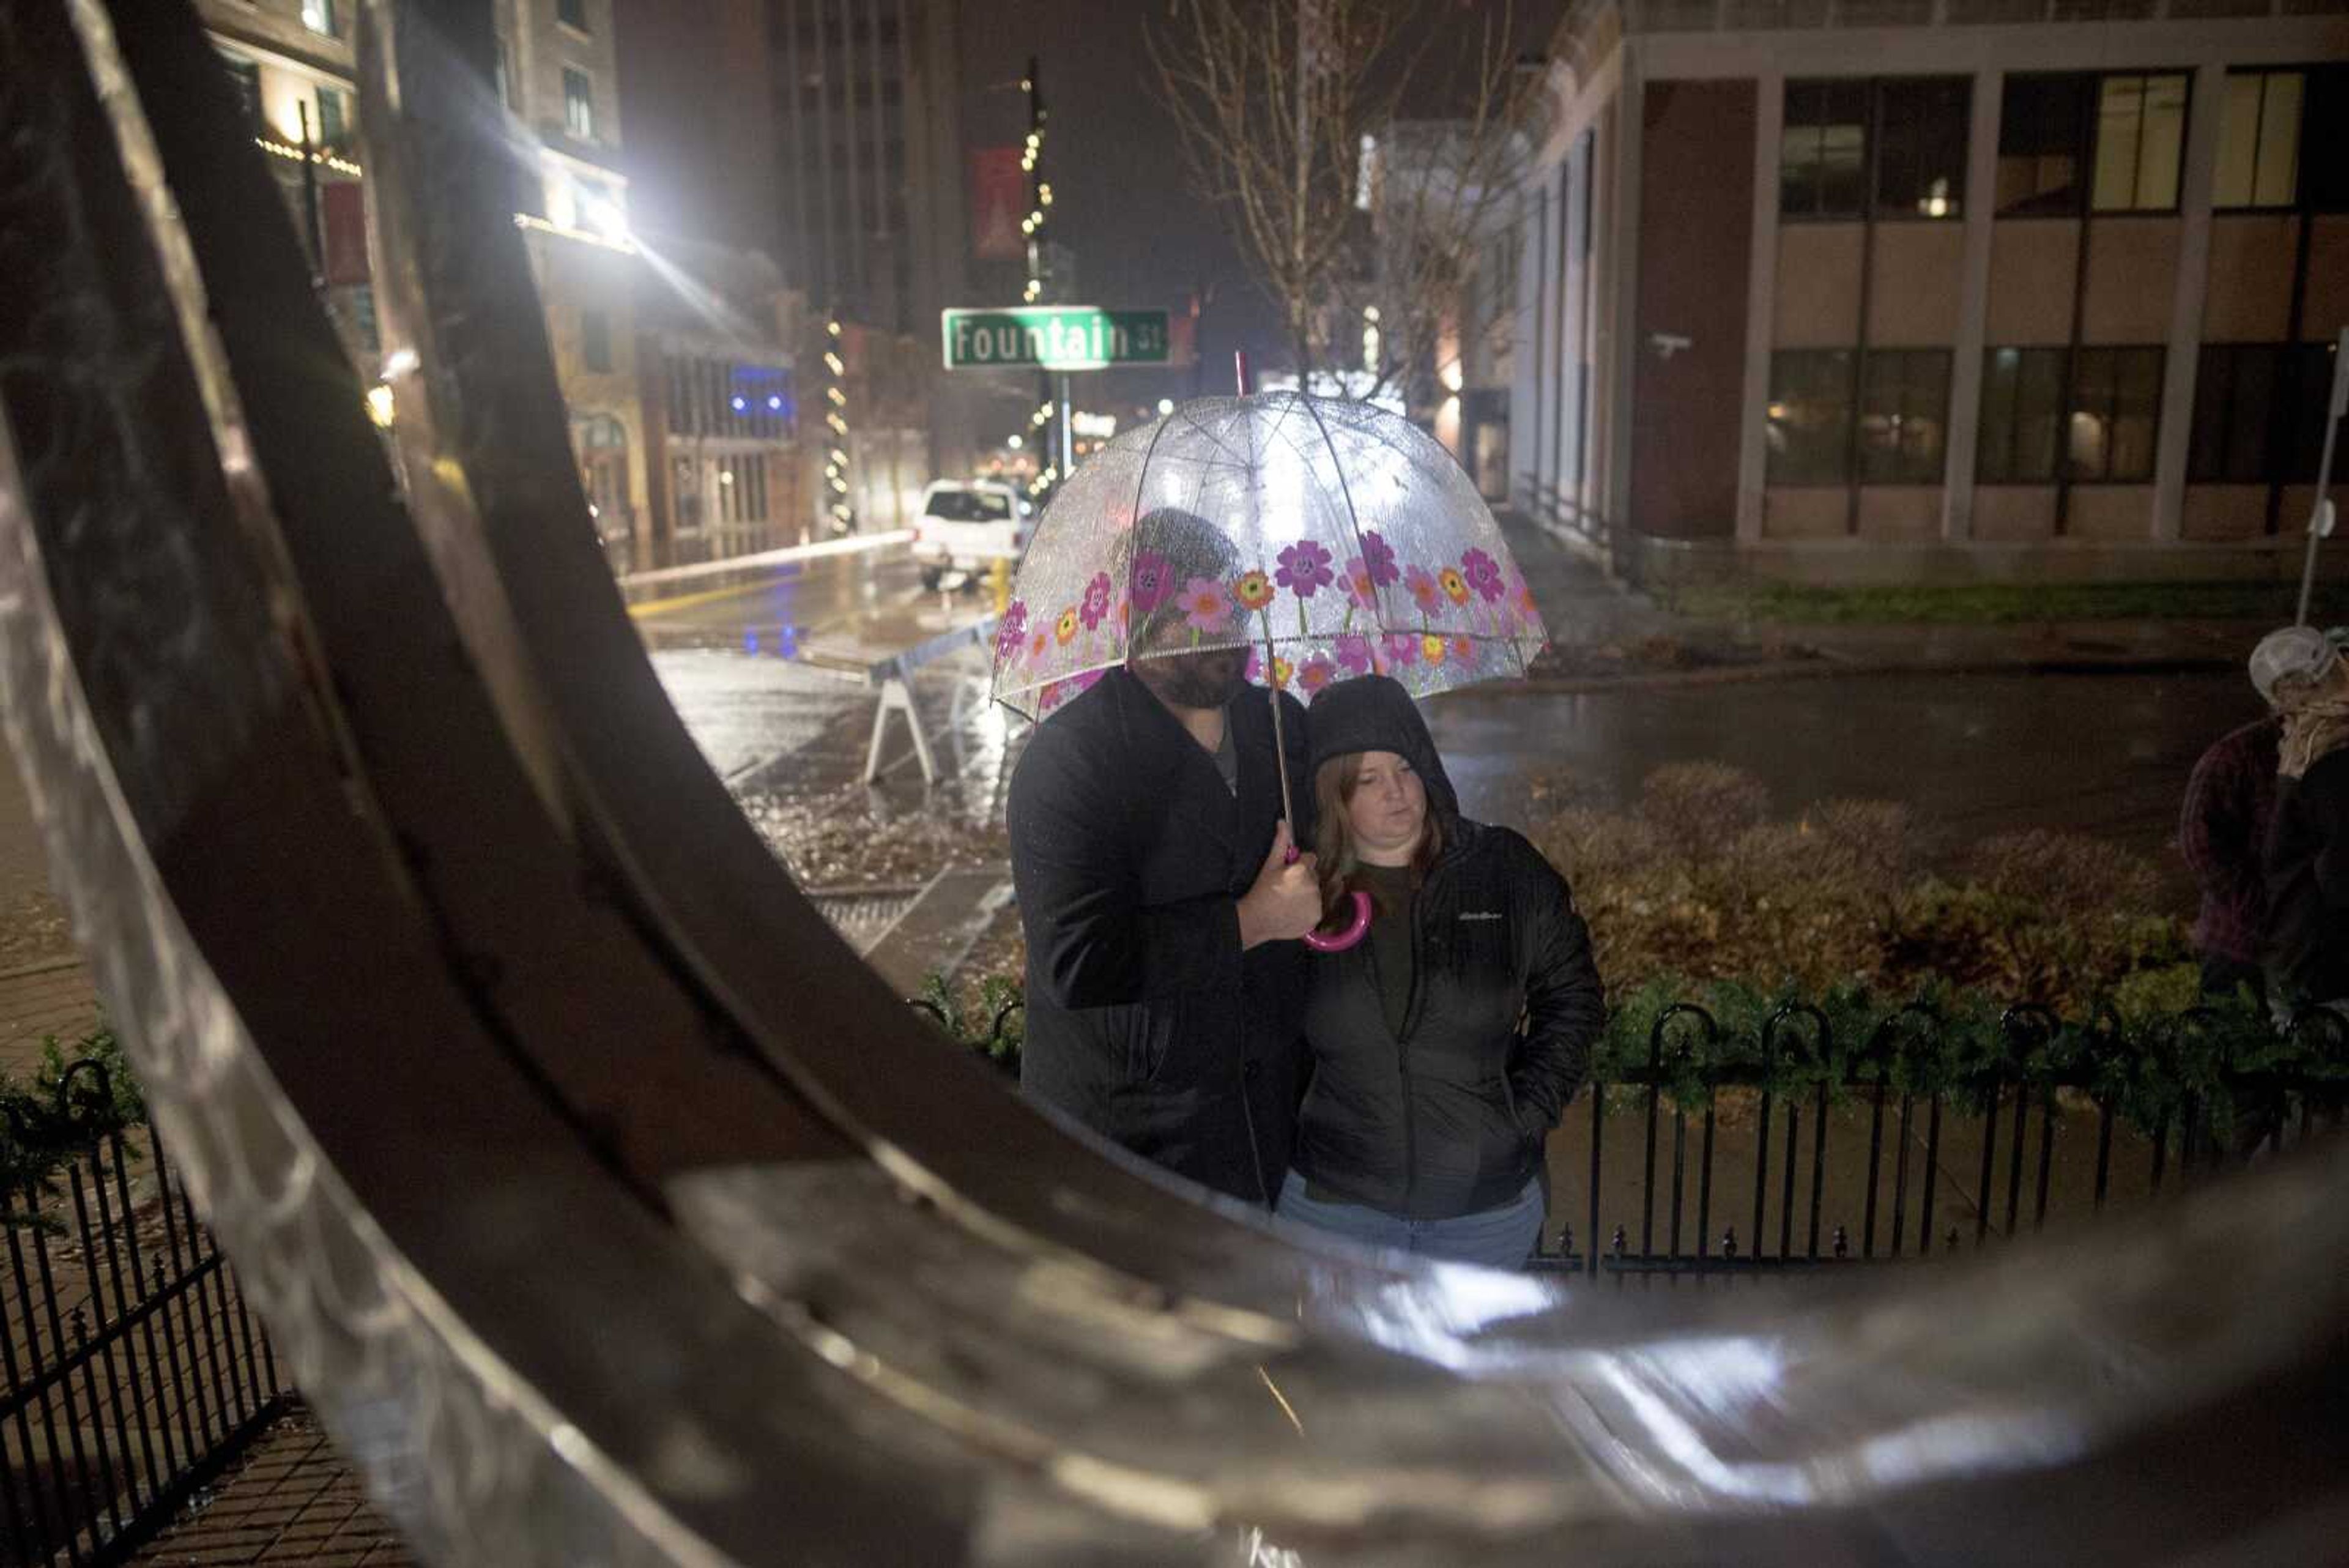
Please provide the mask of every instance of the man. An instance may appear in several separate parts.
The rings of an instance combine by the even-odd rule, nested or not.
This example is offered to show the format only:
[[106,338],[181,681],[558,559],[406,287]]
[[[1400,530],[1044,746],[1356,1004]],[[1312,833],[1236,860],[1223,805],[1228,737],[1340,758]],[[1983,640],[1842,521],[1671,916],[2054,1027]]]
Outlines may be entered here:
[[2266,844],[2265,865],[2269,913],[2263,951],[2269,994],[2280,1019],[2311,1006],[2329,1006],[2349,1014],[2349,663],[2335,642],[2312,628],[2293,627],[2270,634],[2251,658],[2253,680],[2271,696],[2282,717],[2276,805]]
[[[1268,699],[1246,682],[1247,647],[1151,656],[1155,649],[1195,642],[1171,595],[1167,603],[1136,617],[1129,659],[1039,726],[1014,773],[1008,812],[1014,880],[1027,940],[1027,1021],[1021,1076],[1025,1090],[1132,1151],[1215,1190],[1269,1207],[1288,1168],[1304,1063],[1297,1032],[1309,959],[1299,941],[1323,914],[1310,855],[1288,863],[1290,844],[1310,842],[1310,819],[1280,825],[1280,776]],[[1132,538],[1170,581],[1229,578],[1236,556],[1230,542],[1197,516],[1164,508],[1139,520]],[[1284,692],[1282,725],[1291,779],[1305,779],[1305,711]],[[1309,815],[1309,789],[1295,804]]]

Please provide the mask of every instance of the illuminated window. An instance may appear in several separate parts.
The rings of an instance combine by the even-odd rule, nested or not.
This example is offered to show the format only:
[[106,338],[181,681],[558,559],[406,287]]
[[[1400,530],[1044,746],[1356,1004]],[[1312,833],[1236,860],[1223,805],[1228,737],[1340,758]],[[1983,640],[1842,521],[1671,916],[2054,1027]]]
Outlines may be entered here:
[[566,67],[563,72],[565,130],[574,137],[582,140],[593,140],[595,134],[595,109],[592,79],[585,73]]
[[2296,205],[2302,111],[2307,78],[2301,71],[2233,73],[2227,78],[2213,203],[2221,208],[2272,208]]

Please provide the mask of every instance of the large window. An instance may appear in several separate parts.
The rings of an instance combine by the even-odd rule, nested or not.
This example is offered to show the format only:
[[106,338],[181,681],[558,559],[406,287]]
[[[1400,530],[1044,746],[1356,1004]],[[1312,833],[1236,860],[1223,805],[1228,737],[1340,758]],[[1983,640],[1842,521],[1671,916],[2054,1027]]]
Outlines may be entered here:
[[1878,216],[1946,218],[1960,216],[1965,181],[1971,87],[1969,78],[1936,78],[1879,83],[1874,205]]
[[1768,483],[1782,485],[1840,485],[1849,483],[1850,424],[1854,403],[1853,352],[1848,350],[1791,350],[1774,353],[1766,437]]
[[2189,81],[2183,73],[2105,77],[2100,83],[2093,209],[2098,212],[2168,211],[2177,206]]
[[563,72],[564,96],[565,127],[571,135],[582,140],[593,140],[595,133],[594,97],[592,80],[585,73],[566,67]]
[[1930,78],[1915,79],[1797,81],[1787,84],[1781,151],[1781,212],[1788,217],[1847,218],[1861,216],[1947,218],[1960,215],[1964,180],[1971,88],[1966,78]]
[[1948,350],[1868,350],[1863,357],[1851,350],[1785,350],[1774,355],[1766,439],[1768,483],[1782,485],[1847,485],[1854,480],[1853,459],[1857,450],[1859,483],[1874,484],[1939,484],[1943,478],[1951,360]]
[[2097,212],[2169,211],[2177,206],[2189,82],[2183,72],[2105,76],[2019,76],[2008,78],[2003,89],[1997,177],[1997,211],[2010,216],[2070,215],[2087,206]]
[[2072,397],[2068,411],[2067,477],[2074,482],[2141,483],[2152,479],[2158,432],[2164,350],[2158,348],[2085,348],[2075,351]]
[[2334,350],[2331,344],[2298,345],[2207,345],[2202,349],[2197,379],[2189,474],[2193,483],[2313,483],[2320,462]]
[[311,31],[330,36],[339,36],[335,0],[303,0],[301,14],[305,26]]
[[338,89],[322,86],[317,90],[317,140],[329,147],[339,147],[347,141],[350,130],[348,99],[347,95]]
[[2227,79],[2213,203],[2221,208],[2284,208],[2296,204],[2302,114],[2307,78],[2300,71],[2234,72]]
[[584,310],[581,314],[581,356],[584,368],[590,372],[608,373],[613,369],[608,317],[603,312]]
[[1977,478],[1986,483],[2052,483],[2056,476],[2063,417],[2064,349],[2058,348],[2001,348],[1986,353],[1978,450]]
[[1787,83],[1781,161],[1781,212],[1790,217],[1851,217],[1860,215],[1865,200],[1865,169],[1868,84],[1858,79]]
[[266,130],[263,113],[259,65],[254,60],[245,57],[223,53],[220,57],[242,104],[249,126],[255,134],[263,134]]
[[588,28],[585,0],[557,0],[557,18],[560,23],[583,32]]
[[1860,479],[1865,483],[1936,485],[1943,481],[1951,357],[1948,350],[1872,350],[1865,356],[1858,421]]

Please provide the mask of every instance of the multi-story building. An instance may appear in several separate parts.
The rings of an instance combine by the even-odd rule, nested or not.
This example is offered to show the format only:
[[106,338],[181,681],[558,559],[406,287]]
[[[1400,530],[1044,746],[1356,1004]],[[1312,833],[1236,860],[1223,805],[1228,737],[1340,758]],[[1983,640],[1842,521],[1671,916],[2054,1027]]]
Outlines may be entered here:
[[1724,559],[1778,575],[1895,577],[1999,572],[2251,573],[2293,566],[2311,507],[2332,342],[2349,319],[2349,34],[2342,0],[1596,0],[1575,8],[1551,52],[1551,119],[1526,206],[1509,417],[1513,488],[1634,570]]
[[328,306],[355,358],[367,358],[378,345],[367,266],[364,206],[357,154],[353,57],[346,7],[336,0],[200,0],[199,10],[244,106],[255,143],[267,154],[312,266],[326,285]]
[[844,410],[855,515],[864,526],[898,526],[927,474],[881,480],[864,474],[855,453],[885,454],[900,471],[910,450],[931,473],[961,473],[971,461],[969,398],[936,368],[939,311],[964,303],[968,258],[957,35],[962,9],[956,0],[772,0],[769,35],[786,233],[780,258],[787,279],[819,315],[861,331],[860,373]]
[[635,316],[639,259],[630,225],[628,182],[621,159],[622,127],[613,0],[497,0],[497,94],[536,166],[520,182],[518,220],[524,229],[586,496],[616,567],[648,563],[653,556],[648,453]]
[[[619,126],[609,0],[498,0],[497,91],[535,166],[519,182],[517,220],[525,229],[587,496],[616,560],[634,556],[646,515],[645,435],[635,356],[632,295],[636,249],[628,231],[626,180],[618,163]],[[199,0],[199,11],[251,110],[256,140],[272,156],[297,228],[326,286],[327,301],[355,357],[370,374],[377,343],[357,149],[350,0]]]

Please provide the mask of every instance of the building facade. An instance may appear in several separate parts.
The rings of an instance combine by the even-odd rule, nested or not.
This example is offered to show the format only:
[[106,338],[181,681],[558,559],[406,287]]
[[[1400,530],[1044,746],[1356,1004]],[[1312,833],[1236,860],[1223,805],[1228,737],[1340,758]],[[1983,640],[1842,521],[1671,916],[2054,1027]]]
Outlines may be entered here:
[[1512,493],[1630,572],[1732,561],[1778,576],[1894,578],[1997,573],[2237,573],[2295,568],[2313,487],[2333,345],[2349,308],[2349,17],[2242,0],[1617,0],[1577,8],[1552,50],[1550,123],[1526,206],[1510,397]]
[[[586,494],[612,558],[625,564],[644,552],[647,520],[646,432],[636,369],[633,296],[636,253],[627,218],[627,181],[623,169],[610,0],[498,0],[496,90],[523,155],[516,190],[517,221],[525,232]],[[256,142],[271,156],[297,231],[324,284],[326,302],[362,373],[372,377],[380,348],[371,287],[357,124],[351,0],[199,0],[199,11],[252,117]]]
[[921,452],[912,494],[933,474],[961,474],[972,462],[971,401],[938,369],[939,311],[965,302],[969,256],[958,62],[963,8],[952,0],[772,0],[769,33],[784,235],[780,259],[788,281],[818,314],[860,334],[859,373],[843,384],[846,475],[858,526],[895,526],[907,483],[898,474],[869,481],[857,465],[857,453],[885,453],[898,471],[907,452]]

